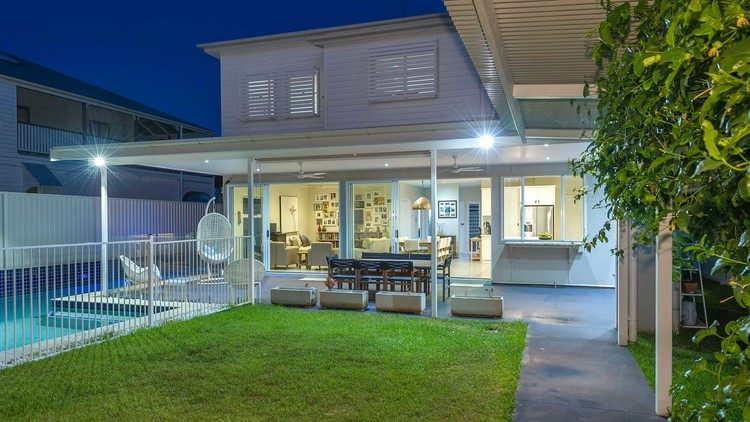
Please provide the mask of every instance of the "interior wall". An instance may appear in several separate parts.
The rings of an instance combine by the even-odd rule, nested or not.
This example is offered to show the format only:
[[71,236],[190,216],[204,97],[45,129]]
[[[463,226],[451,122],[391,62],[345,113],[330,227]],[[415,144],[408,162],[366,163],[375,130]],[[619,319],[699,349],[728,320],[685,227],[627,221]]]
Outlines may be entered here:
[[[461,219],[463,211],[458,205],[459,197],[459,185],[456,183],[439,183],[437,189],[437,201],[451,200],[455,200],[457,207],[457,218],[437,218],[438,233],[446,236],[453,235],[458,236],[459,219]],[[433,204],[437,212],[437,204]]]

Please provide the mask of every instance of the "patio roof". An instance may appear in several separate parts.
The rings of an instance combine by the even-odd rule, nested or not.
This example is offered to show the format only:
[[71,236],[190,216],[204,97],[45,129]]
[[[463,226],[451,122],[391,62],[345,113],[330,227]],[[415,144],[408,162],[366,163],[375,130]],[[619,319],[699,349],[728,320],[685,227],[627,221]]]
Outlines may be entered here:
[[[105,157],[110,165],[140,165],[211,174],[227,175],[247,173],[247,158],[255,158],[264,164],[263,173],[297,172],[297,161],[305,161],[305,171],[340,170],[370,168],[382,169],[385,158],[393,168],[426,167],[428,160],[415,159],[415,154],[424,156],[432,149],[446,152],[438,164],[442,166],[453,164],[450,155],[469,156],[475,165],[480,157],[484,164],[506,164],[512,162],[564,162],[580,153],[587,143],[573,138],[549,138],[541,131],[524,146],[517,135],[503,135],[497,121],[407,125],[358,129],[281,133],[180,140],[75,146],[54,148],[50,154],[51,160],[89,160],[97,156]],[[478,154],[477,138],[484,133],[494,133],[496,154]]]

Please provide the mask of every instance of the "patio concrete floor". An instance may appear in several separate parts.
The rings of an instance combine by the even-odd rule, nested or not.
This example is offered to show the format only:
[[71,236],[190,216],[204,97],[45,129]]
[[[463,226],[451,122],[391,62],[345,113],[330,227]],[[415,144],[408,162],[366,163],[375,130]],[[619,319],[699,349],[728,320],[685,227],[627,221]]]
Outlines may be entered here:
[[[616,344],[615,315],[615,290],[606,288],[562,287],[536,287],[512,285],[492,285],[492,294],[504,296],[504,319],[522,319],[528,322],[529,327],[517,394],[514,421],[655,421],[664,420],[654,414],[654,393],[649,387],[645,378],[627,349]],[[261,298],[264,303],[269,301],[271,288],[278,285],[302,285],[306,283],[319,289],[326,289],[322,282],[300,282],[298,273],[294,278],[271,276],[263,286]],[[452,295],[487,295],[482,285],[477,288],[452,288]],[[448,303],[439,300],[438,317],[450,317]],[[472,281],[460,281],[454,278],[453,283],[468,284]],[[370,303],[369,312],[375,312],[374,304]]]

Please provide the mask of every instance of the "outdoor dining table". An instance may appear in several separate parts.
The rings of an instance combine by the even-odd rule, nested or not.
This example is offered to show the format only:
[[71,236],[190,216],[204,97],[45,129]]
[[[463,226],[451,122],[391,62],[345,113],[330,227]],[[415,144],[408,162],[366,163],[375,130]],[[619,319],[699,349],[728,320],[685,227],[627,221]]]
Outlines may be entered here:
[[406,259],[376,258],[363,258],[359,261],[365,261],[386,262],[390,261],[397,262],[403,262],[408,261],[412,262],[413,268],[423,273],[419,278],[416,283],[417,287],[417,292],[421,292],[423,290],[420,287],[420,280],[425,280],[424,285],[425,286],[424,291],[425,293],[429,293],[429,288],[430,284],[428,280],[430,279],[431,264],[431,260],[417,259],[412,259],[404,258]]

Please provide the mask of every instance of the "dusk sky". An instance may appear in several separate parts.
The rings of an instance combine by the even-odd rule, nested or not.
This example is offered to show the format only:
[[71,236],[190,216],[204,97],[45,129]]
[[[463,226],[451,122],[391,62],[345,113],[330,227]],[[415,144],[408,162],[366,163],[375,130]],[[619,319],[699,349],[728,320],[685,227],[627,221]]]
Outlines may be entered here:
[[3,8],[3,24],[0,28],[0,49],[91,83],[211,129],[220,132],[219,76],[218,61],[195,47],[197,43],[209,42],[439,12],[446,12],[441,0],[320,1],[294,0],[283,2],[265,2],[195,1],[167,2],[134,0],[123,2],[5,0]]

